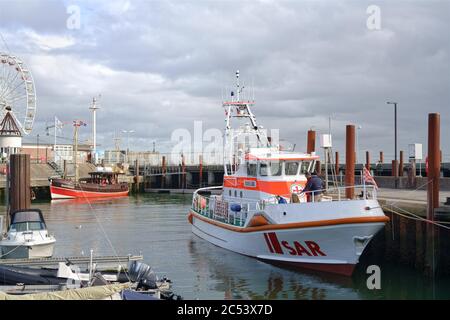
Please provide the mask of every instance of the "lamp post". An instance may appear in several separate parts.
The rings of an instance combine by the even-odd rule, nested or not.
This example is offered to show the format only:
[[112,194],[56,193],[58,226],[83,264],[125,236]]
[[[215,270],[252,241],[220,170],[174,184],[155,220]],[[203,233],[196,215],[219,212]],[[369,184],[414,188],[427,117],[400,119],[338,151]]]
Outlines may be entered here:
[[128,160],[129,146],[129,134],[136,132],[133,130],[123,130],[121,131],[127,135],[127,144],[126,157],[126,161],[128,164]]
[[[397,167],[397,145],[397,102],[387,102],[387,104],[393,104],[394,106],[394,135],[395,143],[394,141],[395,149],[394,163]],[[398,186],[397,176],[396,178],[395,176],[395,188],[399,187]],[[397,172],[398,172],[398,170],[394,171]],[[394,170],[394,168],[391,169]]]

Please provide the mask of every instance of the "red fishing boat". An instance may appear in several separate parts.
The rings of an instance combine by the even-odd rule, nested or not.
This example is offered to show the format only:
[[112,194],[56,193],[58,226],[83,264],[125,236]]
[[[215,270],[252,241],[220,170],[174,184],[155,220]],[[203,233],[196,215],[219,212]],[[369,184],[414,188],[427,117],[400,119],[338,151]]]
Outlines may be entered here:
[[66,179],[52,179],[50,187],[51,195],[51,199],[84,198],[115,197],[127,196],[129,191],[128,183],[124,182],[119,182],[118,179],[119,173],[111,172],[97,171],[89,173],[90,177],[80,179],[76,182]]
[[127,196],[129,191],[128,183],[124,182],[119,182],[119,174],[124,174],[111,170],[107,170],[98,166],[97,171],[89,173],[90,177],[79,179],[77,156],[78,150],[78,127],[87,125],[84,122],[79,120],[73,120],[74,132],[74,151],[73,155],[75,171],[75,176],[73,180],[71,180],[64,178],[56,178],[51,180],[50,186],[51,198],[54,199],[92,198],[109,197],[116,197]]

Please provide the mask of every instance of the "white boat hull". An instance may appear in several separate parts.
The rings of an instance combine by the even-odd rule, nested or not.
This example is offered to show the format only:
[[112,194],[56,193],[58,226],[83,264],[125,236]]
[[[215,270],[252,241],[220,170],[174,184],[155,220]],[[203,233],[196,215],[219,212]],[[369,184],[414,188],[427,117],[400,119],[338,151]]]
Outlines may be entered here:
[[376,233],[384,227],[387,218],[376,214],[369,216],[354,216],[350,218],[345,218],[321,220],[299,223],[290,223],[267,225],[254,228],[245,228],[231,227],[226,224],[211,219],[191,210],[190,220],[192,224],[192,232],[198,236],[218,246],[241,254],[276,263],[290,264],[295,266],[350,276],[354,268],[367,245]]
[[5,244],[3,240],[0,244],[2,256],[3,259],[26,259],[47,258],[53,256],[55,241],[51,241],[43,243],[35,244],[22,245],[15,243]]

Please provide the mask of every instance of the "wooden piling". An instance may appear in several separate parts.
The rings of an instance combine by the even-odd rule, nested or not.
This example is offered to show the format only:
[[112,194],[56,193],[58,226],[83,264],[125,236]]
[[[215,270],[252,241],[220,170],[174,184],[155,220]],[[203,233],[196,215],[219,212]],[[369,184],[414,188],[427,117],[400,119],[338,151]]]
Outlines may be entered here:
[[370,155],[369,151],[366,151],[366,169],[370,171],[371,170],[370,161]]
[[392,165],[391,175],[396,178],[398,177],[398,161],[394,160],[392,160],[392,163],[391,167]]
[[354,195],[355,171],[355,125],[347,125],[346,128],[346,169],[345,174],[346,194],[347,199],[353,199]]
[[67,179],[67,160],[63,160],[63,178],[66,179]]
[[136,192],[139,192],[140,190],[139,172],[139,162],[137,158],[135,161],[135,174]]
[[308,130],[307,135],[307,153],[310,154],[313,152],[315,152],[315,148],[316,132],[313,130]]
[[10,200],[10,213],[11,213],[17,210],[28,209],[31,207],[31,197],[30,174],[30,154],[11,154],[10,157],[10,190],[9,194]]
[[[428,119],[428,179],[427,190],[427,219],[433,221],[435,218],[435,209],[439,207],[439,196],[440,164],[440,115],[437,113],[430,113]],[[424,271],[427,276],[434,277],[438,270],[437,267],[439,264],[439,237],[439,228],[432,224],[428,223],[426,229],[426,244],[425,267]]]
[[440,115],[437,113],[430,113],[428,121],[428,184],[427,191],[428,189],[427,197],[428,203],[427,218],[430,220],[434,220],[434,209],[439,207],[439,190],[440,168]]
[[185,189],[186,187],[186,172],[185,159],[183,154],[181,155],[182,161],[182,189]]
[[166,157],[164,156],[162,156],[162,167],[161,184],[161,188],[165,188],[166,182]]
[[322,175],[322,171],[321,164],[320,160],[317,160],[315,165],[315,169],[316,173],[318,176]]
[[339,174],[339,153],[337,150],[335,153],[335,173],[337,177]]
[[401,149],[400,154],[400,160],[398,172],[398,174],[401,178],[403,176],[404,166],[404,153]]
[[202,187],[203,177],[203,166],[202,155],[199,155],[199,186]]

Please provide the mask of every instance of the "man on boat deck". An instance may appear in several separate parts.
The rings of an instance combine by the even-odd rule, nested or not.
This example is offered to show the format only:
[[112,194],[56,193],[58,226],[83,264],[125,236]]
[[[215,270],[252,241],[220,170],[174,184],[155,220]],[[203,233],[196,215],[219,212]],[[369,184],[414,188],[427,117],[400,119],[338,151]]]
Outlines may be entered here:
[[312,175],[309,171],[308,173],[306,173],[307,182],[305,188],[300,192],[302,193],[306,193],[308,203],[309,202],[315,201],[320,201],[323,188],[323,182],[321,178],[316,175],[315,171]]

